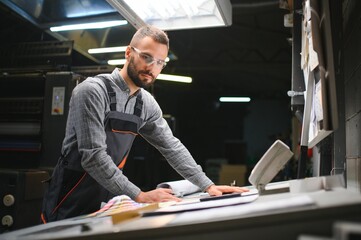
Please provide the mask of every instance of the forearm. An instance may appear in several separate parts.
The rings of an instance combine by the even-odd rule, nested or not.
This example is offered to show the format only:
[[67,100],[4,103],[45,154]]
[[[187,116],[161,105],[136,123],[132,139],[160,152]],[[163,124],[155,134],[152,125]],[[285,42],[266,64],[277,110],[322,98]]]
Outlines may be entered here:
[[204,191],[210,186],[214,184],[205,174],[202,169],[200,165],[198,165],[192,156],[189,152],[183,145],[180,141],[174,148],[173,150],[169,151],[165,151],[162,153],[172,167],[183,177],[191,182],[197,186],[203,191]]
[[149,99],[148,108],[150,109],[148,118],[145,119],[145,125],[140,130],[140,134],[162,154],[173,168],[183,177],[199,187],[200,189],[204,190],[208,187],[214,183],[204,174],[204,173],[199,165],[195,161],[189,152],[180,141],[180,140],[174,137],[172,132],[168,125],[167,121],[162,116],[162,112],[156,101],[153,99]]
[[205,175],[200,165],[197,164],[190,153],[182,143],[176,138],[169,134],[165,134],[163,138],[155,138],[156,134],[154,134],[149,136],[145,135],[145,138],[154,146],[155,146],[168,162],[180,175],[194,184],[204,191],[204,190],[214,183]]

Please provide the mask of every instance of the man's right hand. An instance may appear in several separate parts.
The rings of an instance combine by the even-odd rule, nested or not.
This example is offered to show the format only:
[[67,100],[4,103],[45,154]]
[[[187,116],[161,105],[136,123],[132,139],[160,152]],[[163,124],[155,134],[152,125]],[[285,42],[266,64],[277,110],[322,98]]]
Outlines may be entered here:
[[181,201],[181,199],[174,196],[171,189],[163,188],[157,188],[157,189],[150,191],[146,192],[142,192],[137,196],[135,200],[136,202],[145,203],[162,202],[173,201],[177,201],[177,202]]

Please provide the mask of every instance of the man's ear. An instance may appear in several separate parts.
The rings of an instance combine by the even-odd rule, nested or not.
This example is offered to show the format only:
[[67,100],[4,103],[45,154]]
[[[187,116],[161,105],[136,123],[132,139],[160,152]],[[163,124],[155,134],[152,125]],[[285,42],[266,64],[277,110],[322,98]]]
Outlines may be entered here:
[[129,45],[126,49],[125,54],[125,59],[128,61],[130,57],[131,51],[132,51],[130,46]]

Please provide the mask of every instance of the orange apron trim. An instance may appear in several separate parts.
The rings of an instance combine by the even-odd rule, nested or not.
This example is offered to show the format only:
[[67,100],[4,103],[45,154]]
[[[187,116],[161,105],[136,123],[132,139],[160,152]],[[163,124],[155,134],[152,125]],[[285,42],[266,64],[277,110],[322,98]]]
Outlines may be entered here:
[[125,164],[127,159],[127,155],[126,155],[123,160],[122,160],[118,166],[119,169],[122,169],[123,168]]
[[137,136],[139,134],[129,131],[121,131],[113,129],[112,128],[112,132],[121,133],[125,134],[129,134]]
[[80,183],[87,174],[88,173],[84,173],[80,180],[76,183],[76,184],[65,196],[61,201],[54,209],[52,212],[53,215],[61,205],[66,199],[75,189]]
[[46,221],[43,213],[41,213],[41,219],[44,225],[45,224],[48,223]]

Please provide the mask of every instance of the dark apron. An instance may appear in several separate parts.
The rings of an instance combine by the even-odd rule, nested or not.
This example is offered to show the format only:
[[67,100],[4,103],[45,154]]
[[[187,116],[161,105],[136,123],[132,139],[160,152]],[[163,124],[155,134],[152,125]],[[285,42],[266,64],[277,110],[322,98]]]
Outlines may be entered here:
[[[107,202],[114,195],[99,184],[82,168],[80,159],[81,159],[77,144],[64,156],[61,156],[58,163],[55,168],[43,201],[43,210],[41,216],[43,223],[69,218],[94,212],[99,210],[101,202]],[[114,163],[122,170],[134,140],[143,121],[140,117],[143,104],[140,91],[137,95],[136,102],[133,115],[116,111],[116,96],[108,81],[102,77],[98,76],[102,79],[106,86],[110,100],[110,110],[105,119],[105,124],[107,152],[111,157]]]

